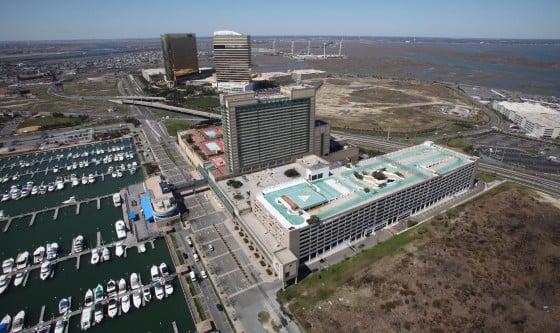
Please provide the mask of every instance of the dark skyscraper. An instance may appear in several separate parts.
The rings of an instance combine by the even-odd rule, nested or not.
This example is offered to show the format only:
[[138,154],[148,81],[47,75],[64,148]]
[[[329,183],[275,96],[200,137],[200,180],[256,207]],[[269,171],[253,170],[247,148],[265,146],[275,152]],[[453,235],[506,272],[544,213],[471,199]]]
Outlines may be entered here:
[[176,83],[190,74],[198,72],[198,62],[196,38],[195,34],[189,34],[162,34],[161,36],[162,46],[164,65],[166,73],[166,80]]

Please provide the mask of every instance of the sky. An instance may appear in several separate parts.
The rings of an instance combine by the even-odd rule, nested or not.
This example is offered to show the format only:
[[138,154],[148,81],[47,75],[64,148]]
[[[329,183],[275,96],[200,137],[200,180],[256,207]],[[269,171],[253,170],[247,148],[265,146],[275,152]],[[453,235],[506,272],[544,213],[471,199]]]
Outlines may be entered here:
[[232,30],[255,36],[391,36],[414,37],[486,38],[560,39],[560,0],[469,0],[465,1],[441,0],[286,0],[279,1],[254,0],[159,0],[2,0],[0,15],[0,41],[21,40],[115,39],[122,38],[157,38],[162,33],[194,33],[199,37],[210,36],[216,30]]

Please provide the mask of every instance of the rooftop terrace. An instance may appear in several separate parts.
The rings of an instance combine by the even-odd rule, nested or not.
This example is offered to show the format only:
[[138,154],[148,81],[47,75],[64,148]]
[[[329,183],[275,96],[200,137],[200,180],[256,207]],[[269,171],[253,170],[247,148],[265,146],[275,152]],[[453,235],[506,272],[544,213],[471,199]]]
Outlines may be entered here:
[[[302,178],[288,182],[273,184],[267,183],[256,198],[287,228],[296,227],[302,227],[307,224],[306,220],[312,215],[316,215],[323,220],[341,212],[369,201],[373,201],[399,190],[412,186],[430,178],[452,171],[473,161],[475,158],[428,143],[362,161],[353,167],[341,167],[331,170],[331,176],[313,182],[309,182]],[[257,178],[262,180],[264,176]]]

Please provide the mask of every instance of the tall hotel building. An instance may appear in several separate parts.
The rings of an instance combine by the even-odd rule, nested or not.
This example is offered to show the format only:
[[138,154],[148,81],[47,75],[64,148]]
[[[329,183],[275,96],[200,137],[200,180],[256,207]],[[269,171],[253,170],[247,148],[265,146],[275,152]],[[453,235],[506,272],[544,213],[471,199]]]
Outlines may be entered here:
[[254,92],[226,95],[221,95],[221,106],[225,156],[228,172],[234,175],[255,171],[292,162],[297,158],[313,153],[315,118],[315,88],[305,86],[283,87],[280,94],[259,99]]
[[250,70],[251,64],[251,53],[250,36],[231,31],[215,31],[213,39],[213,53],[215,65],[217,82],[249,82],[251,78],[251,74]]
[[183,34],[162,34],[161,38],[164,64],[166,79],[174,84],[186,78],[189,74],[198,73],[199,69],[196,39],[195,34],[189,33],[185,33]]

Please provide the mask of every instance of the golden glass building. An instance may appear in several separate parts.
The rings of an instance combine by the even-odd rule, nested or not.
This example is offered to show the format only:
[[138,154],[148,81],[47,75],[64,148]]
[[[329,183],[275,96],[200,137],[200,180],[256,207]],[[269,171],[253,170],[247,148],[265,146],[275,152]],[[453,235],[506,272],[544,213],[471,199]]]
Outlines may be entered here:
[[194,73],[198,73],[198,57],[197,50],[196,35],[192,33],[179,33],[175,34],[162,34],[161,38],[164,64],[166,79],[175,83]]

